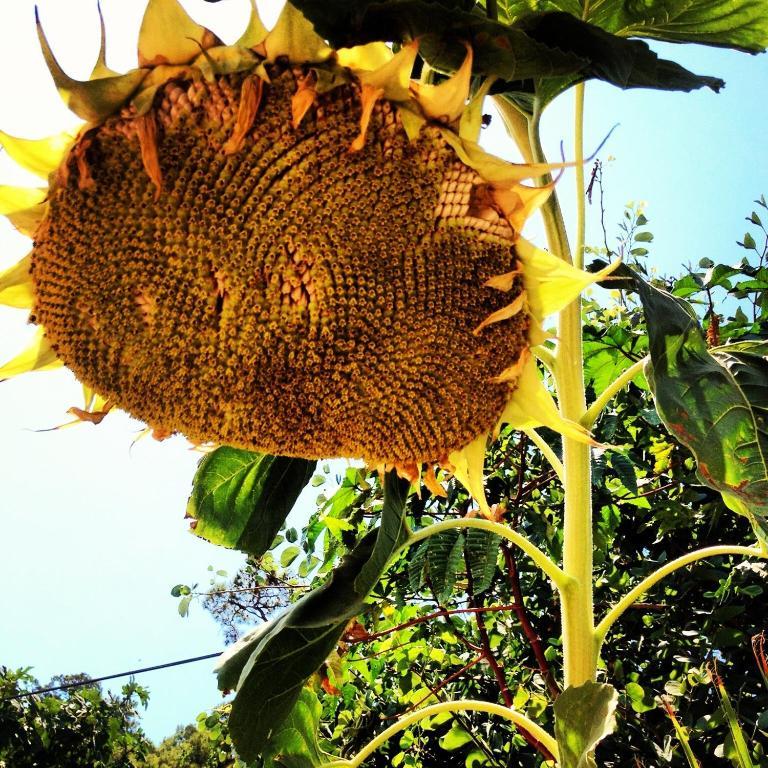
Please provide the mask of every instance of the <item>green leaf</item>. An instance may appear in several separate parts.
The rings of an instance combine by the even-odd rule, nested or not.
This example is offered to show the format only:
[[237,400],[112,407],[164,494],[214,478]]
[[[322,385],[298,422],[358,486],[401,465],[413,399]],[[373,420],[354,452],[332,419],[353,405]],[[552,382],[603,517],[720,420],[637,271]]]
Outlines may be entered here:
[[294,4],[314,25],[317,32],[338,48],[376,41],[401,42],[419,38],[421,52],[433,67],[446,71],[454,71],[459,67],[466,53],[464,42],[472,44],[474,52],[473,72],[480,74],[493,74],[506,80],[520,80],[545,75],[579,73],[589,62],[565,49],[558,49],[538,42],[526,32],[486,18],[484,14],[471,13],[458,7],[428,0],[364,0],[354,3],[343,0],[297,0]]
[[626,684],[625,691],[627,696],[634,711],[640,713],[656,709],[656,704],[653,695],[649,695],[642,686],[635,682],[630,682]]
[[465,546],[473,584],[473,595],[477,595],[489,588],[496,570],[497,559],[501,538],[495,534],[480,529],[470,528],[465,534]]
[[472,740],[472,736],[464,729],[457,725],[453,725],[450,730],[439,739],[439,743],[442,748],[447,751],[452,751],[460,748]]
[[599,79],[621,88],[646,88],[689,91],[703,87],[718,91],[724,86],[724,82],[718,78],[694,74],[675,62],[659,58],[644,41],[630,40],[567,13],[550,12],[531,14],[522,18],[518,23],[535,39],[548,45],[570,51],[589,62],[578,75],[567,77],[556,77],[544,72],[536,82],[536,94],[542,104],[546,104],[575,83],[593,78]]
[[750,233],[746,232],[743,238],[743,246],[748,249],[756,249],[756,243],[754,239]]
[[237,688],[229,722],[230,732],[236,749],[243,760],[252,761],[264,750],[272,736],[290,714],[308,677],[315,672],[335,648],[349,620],[358,614],[368,593],[377,582],[391,557],[407,539],[409,533],[404,519],[405,504],[409,485],[390,472],[385,479],[385,496],[380,526],[367,534],[333,571],[328,582],[304,596],[273,622],[269,622],[243,638],[222,655],[217,668],[219,687],[223,690]]
[[637,479],[634,464],[627,456],[619,453],[612,453],[610,459],[610,464],[618,476],[625,488],[634,494],[638,493]]
[[[590,5],[586,19],[608,31],[623,37],[637,36],[679,43],[685,42],[727,47],[754,53],[760,52],[768,46],[768,18],[763,0],[604,0]],[[541,0],[535,4],[538,10],[564,10],[578,17],[583,16],[584,0]],[[512,0],[506,4],[510,17],[530,12],[530,0]]]
[[709,352],[703,332],[694,312],[686,302],[648,284],[634,276],[647,319],[651,360],[646,370],[656,401],[658,412],[668,429],[695,454],[701,480],[722,494],[725,502],[730,508],[748,517],[761,543],[768,547],[768,357],[724,347]]
[[301,689],[298,699],[290,713],[270,737],[262,754],[263,768],[316,768],[331,760],[331,756],[320,748],[318,741],[318,733],[322,711],[322,707],[314,692],[305,687]]
[[463,553],[464,539],[463,534],[456,530],[448,530],[433,536],[429,538],[426,554],[426,577],[440,603],[444,604],[452,595],[457,575],[463,563]]
[[426,555],[429,543],[429,539],[422,542],[413,550],[409,553],[408,562],[408,581],[409,589],[413,592],[418,592],[424,583],[424,576],[426,565]]
[[454,3],[412,0],[364,0],[353,4],[343,0],[296,0],[295,4],[314,24],[317,32],[337,47],[356,45],[378,40],[401,42],[419,38],[421,55],[438,71],[456,71],[465,57],[465,43],[471,44],[474,52],[473,71],[477,74],[495,76],[506,82],[498,91],[534,93],[534,80],[539,82],[538,94],[547,102],[574,83],[593,78],[601,79],[623,88],[638,87],[687,90],[707,86],[717,90],[724,84],[718,79],[695,75],[674,62],[662,60],[642,41],[626,39],[581,20],[581,13],[552,2],[542,4],[541,12],[531,12],[529,7],[511,24],[491,20],[481,13],[468,12]]
[[616,690],[611,685],[588,682],[580,686],[566,688],[554,703],[555,721],[555,733],[560,753],[559,768],[597,768],[593,753],[597,744],[614,730],[615,726],[614,714],[618,698]]
[[744,734],[738,721],[738,718],[726,689],[721,680],[717,678],[713,681],[720,700],[722,710],[726,718],[729,728],[734,748],[734,761],[738,768],[754,768]]
[[192,598],[191,594],[180,598],[177,608],[178,612],[181,617],[187,617],[189,612],[189,608]]
[[652,233],[648,231],[640,231],[635,234],[634,239],[637,242],[649,242],[653,241],[654,237]]
[[289,546],[282,551],[280,557],[280,563],[282,567],[286,568],[291,565],[301,553],[300,547],[296,546]]
[[255,557],[260,557],[268,550],[299,495],[312,475],[316,462],[297,458],[279,457],[223,446],[204,457],[198,467],[187,509],[187,515],[195,519],[194,534],[213,543],[233,549],[239,549]]

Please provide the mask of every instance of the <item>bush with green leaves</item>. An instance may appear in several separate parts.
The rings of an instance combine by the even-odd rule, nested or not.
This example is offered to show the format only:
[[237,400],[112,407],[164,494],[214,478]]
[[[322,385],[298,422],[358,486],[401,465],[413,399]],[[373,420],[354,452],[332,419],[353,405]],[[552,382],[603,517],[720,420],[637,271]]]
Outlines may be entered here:
[[[123,686],[121,696],[103,695],[98,684],[75,687],[62,691],[33,695],[29,693],[41,687],[27,669],[13,670],[0,666],[0,767],[9,768],[134,768],[145,764],[145,757],[153,748],[139,726],[140,705],[146,707],[148,700],[148,691],[132,681]],[[60,677],[50,681],[49,687],[80,681],[83,677]]]

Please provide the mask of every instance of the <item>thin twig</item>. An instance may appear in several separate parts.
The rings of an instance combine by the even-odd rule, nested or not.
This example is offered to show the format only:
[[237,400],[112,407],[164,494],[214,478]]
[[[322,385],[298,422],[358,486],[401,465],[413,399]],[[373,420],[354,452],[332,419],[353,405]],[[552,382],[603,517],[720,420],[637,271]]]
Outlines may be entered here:
[[512,611],[516,610],[516,606],[509,604],[505,605],[469,608],[451,609],[442,609],[427,615],[416,618],[390,628],[346,641],[351,643],[364,642],[368,642],[398,631],[448,615],[471,613],[491,612]]
[[557,698],[561,692],[558,684],[555,679],[545,655],[539,635],[533,626],[524,604],[524,600],[519,579],[519,574],[513,552],[507,546],[502,546],[502,550],[505,561],[508,581],[515,600],[514,606],[515,612],[533,653],[542,676],[552,699]]

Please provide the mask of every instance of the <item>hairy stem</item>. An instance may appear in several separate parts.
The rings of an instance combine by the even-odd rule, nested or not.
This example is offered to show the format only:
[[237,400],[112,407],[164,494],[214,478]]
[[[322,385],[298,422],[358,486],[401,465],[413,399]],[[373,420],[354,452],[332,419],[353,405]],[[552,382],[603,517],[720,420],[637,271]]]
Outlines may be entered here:
[[585,184],[583,138],[583,131],[584,101],[585,87],[584,83],[579,83],[575,87],[574,155],[576,186],[576,244],[573,255],[573,265],[583,270],[584,260],[585,232],[586,225],[585,216]]
[[[541,207],[541,211],[545,226],[549,249],[569,263],[572,263],[571,255],[566,228],[557,195],[553,193]],[[537,163],[548,163],[541,144],[539,129],[541,114],[539,102],[535,101],[534,112],[529,123],[529,142],[533,160]],[[552,183],[552,178],[549,173],[538,180],[542,185]]]
[[451,702],[444,702],[426,707],[403,717],[372,740],[351,760],[337,760],[325,764],[325,768],[357,768],[382,745],[394,735],[425,718],[445,712],[476,711],[497,715],[511,721],[529,733],[557,759],[559,754],[557,744],[554,738],[524,714],[501,705],[477,700],[460,700]]
[[[592,510],[591,501],[591,458],[589,445],[563,437],[564,518],[563,571],[571,581],[566,588],[560,590],[562,601],[564,683],[566,688],[595,679],[597,663],[597,647],[594,630]],[[587,411],[584,385],[581,301],[577,299],[560,313],[555,371],[555,378],[561,416],[579,422]],[[542,209],[550,249],[568,263],[574,263],[557,197],[553,194]],[[546,163],[539,136],[540,107],[536,101],[529,133],[535,161]],[[577,228],[576,255],[583,250],[583,219]],[[582,132],[579,127],[575,152],[577,158],[583,157]],[[577,197],[584,203],[583,173],[577,179]],[[577,100],[576,123],[583,121],[583,100]]]
[[630,607],[656,584],[668,575],[687,565],[706,558],[724,555],[739,555],[768,559],[768,554],[757,546],[750,547],[738,545],[718,545],[700,549],[677,558],[665,564],[645,578],[619,601],[606,615],[600,622],[595,631],[597,643],[601,645],[612,626],[622,615]]

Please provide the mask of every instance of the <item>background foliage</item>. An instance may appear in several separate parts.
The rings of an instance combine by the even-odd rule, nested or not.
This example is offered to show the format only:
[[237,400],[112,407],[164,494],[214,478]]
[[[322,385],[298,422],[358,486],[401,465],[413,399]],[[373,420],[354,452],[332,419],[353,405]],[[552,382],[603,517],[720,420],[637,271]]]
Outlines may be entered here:
[[[559,604],[548,583],[522,554],[482,531],[447,532],[420,543],[391,566],[312,684],[322,707],[321,732],[329,752],[351,755],[406,710],[437,701],[469,697],[510,703],[538,721],[552,726],[552,705],[559,693]],[[765,630],[764,608],[768,574],[767,565],[721,556],[676,572],[624,616],[607,639],[601,675],[620,689],[619,728],[597,748],[599,765],[618,766],[685,765],[681,745],[660,697],[672,707],[704,766],[730,765],[734,746],[706,666],[715,663],[735,703],[757,767],[768,765],[768,698],[750,640]],[[593,494],[595,517],[597,608],[599,615],[658,565],[698,547],[737,540],[750,536],[749,523],[726,508],[719,494],[700,482],[691,453],[662,426],[643,376],[615,397],[595,428]],[[361,540],[377,519],[382,496],[377,476],[353,467],[339,472],[322,464],[310,484],[318,489],[316,511],[301,529],[285,526],[270,550],[236,575],[229,586],[218,584],[204,603],[232,637],[258,613],[265,615],[323,580],[341,553]],[[654,236],[642,208],[630,204],[623,214],[614,239],[590,250],[597,256],[620,253],[636,271],[692,303],[704,321],[710,346],[767,338],[768,238],[762,220],[768,211],[760,197],[731,264],[705,258],[676,277],[653,277],[646,262]],[[369,759],[372,766],[540,766],[541,758],[512,726],[465,713],[435,717],[402,734]],[[521,433],[503,433],[486,459],[486,494],[504,518],[557,560],[562,552],[562,486],[535,446]],[[614,290],[607,301],[604,291],[584,303],[585,382],[594,395],[648,352],[643,310],[632,292]],[[460,485],[449,480],[447,499],[434,498],[425,487],[420,498],[410,497],[406,513],[413,528],[466,513],[472,504]],[[203,730],[227,743],[225,709],[203,722]],[[601,191],[600,166],[595,165],[595,196]],[[554,450],[559,451],[557,435],[544,433]],[[267,758],[262,765],[291,765]]]

